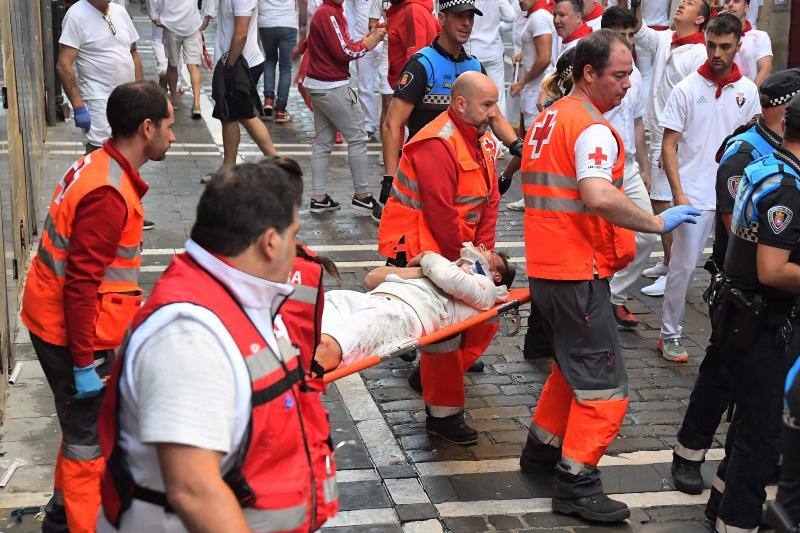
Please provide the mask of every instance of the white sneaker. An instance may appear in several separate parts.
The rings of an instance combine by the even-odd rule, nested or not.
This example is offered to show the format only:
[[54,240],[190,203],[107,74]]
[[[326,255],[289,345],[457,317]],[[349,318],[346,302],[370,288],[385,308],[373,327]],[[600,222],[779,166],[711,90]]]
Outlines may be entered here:
[[668,268],[664,265],[663,261],[659,261],[657,264],[652,267],[644,269],[642,273],[643,276],[649,278],[657,278],[666,275]]
[[506,204],[506,208],[510,210],[519,211],[524,211],[525,207],[525,202],[524,198],[514,202],[510,202]]
[[663,296],[665,291],[666,275],[662,275],[657,278],[653,284],[646,286],[641,289],[641,293],[648,296]]

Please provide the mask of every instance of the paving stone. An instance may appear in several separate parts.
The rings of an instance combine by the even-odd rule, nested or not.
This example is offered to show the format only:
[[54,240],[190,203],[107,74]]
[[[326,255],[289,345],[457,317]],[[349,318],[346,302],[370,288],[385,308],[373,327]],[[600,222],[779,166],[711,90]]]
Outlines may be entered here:
[[445,525],[448,530],[454,533],[471,533],[488,531],[488,521],[482,517],[453,517],[443,519]]
[[412,465],[405,464],[407,465],[386,465],[377,467],[379,475],[384,479],[413,478],[417,476],[416,472]]
[[434,505],[429,503],[424,503],[420,504],[402,504],[394,507],[401,522],[417,521],[437,518],[438,514]]
[[500,500],[530,498],[531,495],[519,472],[494,472],[488,473],[457,475],[450,476],[451,482],[460,501]]
[[467,411],[470,417],[477,420],[482,419],[509,418],[526,416],[530,414],[531,410],[527,407],[523,406],[515,406],[511,407],[490,407],[474,409],[471,409]]
[[524,444],[527,438],[528,431],[521,429],[514,431],[491,431],[491,440],[498,443],[505,443]]
[[432,503],[436,504],[445,502],[458,501],[458,496],[449,476],[422,476],[420,481],[429,497]]
[[392,503],[386,490],[381,482],[377,480],[362,481],[337,484],[338,492],[339,510],[346,511],[360,509],[375,509],[392,507]]
[[377,524],[375,525],[349,526],[339,527],[323,528],[320,530],[324,533],[403,533],[403,530],[400,524]]

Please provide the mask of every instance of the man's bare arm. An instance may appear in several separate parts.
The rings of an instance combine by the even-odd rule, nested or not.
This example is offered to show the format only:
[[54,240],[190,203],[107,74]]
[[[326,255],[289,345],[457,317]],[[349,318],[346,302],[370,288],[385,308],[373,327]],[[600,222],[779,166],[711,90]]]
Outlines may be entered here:
[[397,169],[399,162],[399,153],[402,148],[405,133],[404,129],[415,105],[400,98],[392,98],[386,116],[382,130],[384,165],[384,171],[385,175],[394,175]]
[[772,70],[773,62],[773,56],[767,56],[762,58],[757,61],[757,73],[754,82],[757,87],[761,87],[762,84],[765,80],[770,74]]
[[226,64],[227,67],[232,67],[238,60],[242,53],[246,43],[249,24],[251,16],[234,16],[234,31],[229,50],[228,57]]
[[73,107],[73,108],[83,107],[83,102],[77,87],[77,84],[74,72],[74,63],[77,57],[78,49],[60,43],[59,48],[59,54],[56,66],[56,70],[63,88]]
[[158,443],[156,448],[168,502],[174,509],[186,529],[195,533],[214,533],[218,532],[245,533],[250,531],[239,504],[229,486],[223,481],[220,471],[222,453],[179,444]]
[[495,136],[507,147],[510,147],[519,137],[511,124],[498,108],[495,117],[490,122],[490,127]]
[[536,79],[546,70],[550,63],[552,35],[550,34],[535,36],[534,42],[536,53],[536,58],[530,70],[525,73],[516,83],[511,86],[510,91],[511,95],[515,96],[520,93],[524,86]]
[[135,79],[137,81],[143,80],[143,69],[140,55],[137,49],[136,43],[131,44],[131,55],[134,63]]
[[669,182],[673,197],[673,201],[675,205],[689,205],[690,203],[683,190],[680,179],[677,149],[681,133],[665,127],[663,138],[661,155],[663,167]]
[[365,278],[364,285],[367,290],[372,290],[385,281],[385,279],[388,275],[393,274],[403,279],[419,279],[425,277],[421,267],[396,267],[384,266],[371,270]]
[[781,249],[763,244],[757,244],[757,273],[759,282],[768,286],[788,291],[796,294],[800,294],[800,265],[793,263],[789,261],[790,250]]
[[644,123],[642,117],[634,119],[635,139],[635,148],[636,152],[635,157],[640,169],[640,174],[644,182],[646,188],[649,192],[651,185],[651,171],[647,149]]
[[661,233],[664,227],[664,221],[658,216],[652,215],[639,208],[616,187],[605,178],[590,178],[578,180],[578,186],[581,197],[588,208],[595,214],[615,225],[641,232],[650,233]]

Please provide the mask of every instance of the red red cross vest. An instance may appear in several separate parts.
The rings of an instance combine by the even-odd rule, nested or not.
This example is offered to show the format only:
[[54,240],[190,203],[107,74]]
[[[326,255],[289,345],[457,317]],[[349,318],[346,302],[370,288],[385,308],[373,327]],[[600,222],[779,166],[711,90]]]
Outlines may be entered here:
[[[275,355],[226,287],[185,253],[176,256],[131,324],[131,334],[156,310],[171,303],[186,302],[205,307],[217,316],[231,335],[246,362],[251,378],[252,396],[251,415],[245,445],[240,449],[237,465],[223,477],[240,502],[251,530],[261,532],[304,532],[318,529],[315,504],[317,483],[301,401],[303,378],[298,349],[283,338],[278,339],[281,358]],[[99,439],[107,465],[101,483],[103,510],[110,523],[117,526],[134,498],[160,505],[171,512],[165,494],[135,485],[129,471],[125,451],[118,443],[119,378],[123,368],[124,347],[117,361],[104,402],[99,423]]]
[[[327,411],[323,405],[321,395],[327,390],[321,377],[313,378],[307,375],[299,399],[316,480],[316,513],[315,528],[321,527],[325,521],[334,516],[338,510],[333,447]],[[288,282],[294,286],[294,290],[281,308],[281,316],[292,340],[299,348],[302,367],[308,372],[312,367],[312,361],[321,336],[321,322],[324,303],[323,270],[320,264],[301,257],[296,257]],[[313,257],[313,252],[306,248],[306,252]]]

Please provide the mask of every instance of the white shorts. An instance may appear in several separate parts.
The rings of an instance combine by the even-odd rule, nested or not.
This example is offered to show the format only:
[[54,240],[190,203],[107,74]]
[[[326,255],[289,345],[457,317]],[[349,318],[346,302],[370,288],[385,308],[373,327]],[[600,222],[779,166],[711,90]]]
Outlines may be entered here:
[[333,337],[340,346],[343,356],[342,364],[351,364],[371,356],[384,354],[393,351],[409,340],[420,338],[423,333],[422,324],[411,306],[397,299],[385,296],[346,290],[334,290],[325,292],[325,302],[321,327],[322,333]]
[[181,51],[184,64],[191,65],[201,65],[202,47],[201,35],[199,31],[189,36],[185,37],[180,36],[169,30],[164,28],[163,42],[169,65],[173,67],[178,67],[181,57]]

